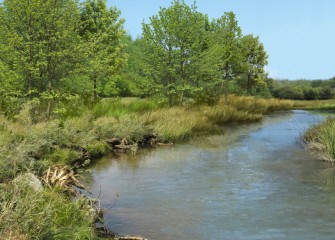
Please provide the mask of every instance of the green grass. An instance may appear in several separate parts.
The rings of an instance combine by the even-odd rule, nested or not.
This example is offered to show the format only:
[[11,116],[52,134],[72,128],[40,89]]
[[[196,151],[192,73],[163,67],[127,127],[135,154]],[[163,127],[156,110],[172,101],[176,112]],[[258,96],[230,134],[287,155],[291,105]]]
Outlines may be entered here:
[[80,158],[81,154],[77,151],[71,149],[63,148],[56,148],[48,157],[48,161],[50,161],[52,165],[53,164],[71,165],[73,162],[75,160],[79,158]]
[[307,146],[319,159],[332,162],[335,162],[335,118],[328,118],[327,120],[319,124],[313,126],[308,130],[307,130],[303,136],[303,140],[307,143]]
[[26,185],[11,183],[1,184],[0,193],[0,239],[90,239],[94,239],[94,229],[93,224],[94,220],[94,216],[84,209],[78,202],[69,200],[68,197],[55,191],[51,190],[36,191]]
[[129,98],[125,98],[121,99],[117,98],[107,98],[109,99],[104,99],[93,107],[93,113],[95,117],[112,117],[119,118],[125,115],[132,113],[140,113],[160,108],[160,104],[152,100],[145,99]]
[[86,148],[92,159],[94,159],[107,155],[111,150],[109,146],[106,142],[100,141],[95,141],[97,142],[92,142],[92,143],[86,146]]
[[313,101],[294,100],[294,108],[300,109],[315,110],[335,110],[335,99],[330,99],[332,100],[311,100]]
[[[268,99],[260,99],[253,97],[247,97],[229,96],[228,101],[229,104],[236,109],[240,111],[245,111],[249,113],[256,114],[267,114],[274,111],[287,110],[294,108],[293,107],[293,101],[288,100]],[[223,100],[219,101],[222,102]]]
[[197,134],[202,134],[215,133],[220,129],[219,127],[229,123],[233,123],[237,122],[242,123],[252,122],[261,120],[263,115],[276,110],[284,110],[291,109],[294,103],[290,101],[284,101],[272,99],[268,100],[258,99],[251,97],[245,97],[229,96],[227,105],[222,98],[217,105],[211,106],[191,106],[181,107],[163,108],[153,111],[146,112],[139,117],[139,121],[146,125],[152,126],[156,133],[160,136],[169,141],[184,141]]

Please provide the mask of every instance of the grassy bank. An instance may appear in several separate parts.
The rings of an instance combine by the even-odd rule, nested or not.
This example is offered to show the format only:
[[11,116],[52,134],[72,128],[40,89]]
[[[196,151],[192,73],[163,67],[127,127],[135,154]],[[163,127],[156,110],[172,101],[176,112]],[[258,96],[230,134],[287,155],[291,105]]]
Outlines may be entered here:
[[309,101],[303,100],[293,100],[294,106],[294,108],[298,109],[313,110],[335,110],[335,99],[331,99],[329,100],[313,100]]
[[[82,107],[82,111],[42,121],[40,117],[36,115],[36,108],[31,104],[24,105],[18,115],[12,121],[1,115],[0,123],[0,235],[6,239],[92,239],[96,238],[94,227],[96,216],[92,211],[90,204],[84,204],[80,197],[74,198],[72,193],[68,191],[73,185],[64,185],[59,181],[68,179],[69,175],[61,175],[60,171],[56,174],[50,174],[50,169],[57,166],[67,169],[71,174],[75,174],[76,169],[88,166],[94,160],[113,151],[114,146],[123,146],[127,150],[134,150],[138,147],[148,142],[148,136],[158,136],[159,141],[166,142],[175,142],[184,141],[195,135],[217,132],[221,127],[229,123],[244,123],[262,120],[263,115],[274,111],[291,109],[294,104],[290,101],[281,101],[273,99],[258,99],[250,97],[243,97],[229,96],[227,105],[223,99],[214,106],[206,106],[190,105],[179,107],[167,107],[157,101],[132,99],[124,100],[106,99],[89,107]],[[19,185],[16,180],[26,173],[31,173],[43,180],[44,187],[38,191],[34,190],[29,183]],[[45,180],[46,176],[52,177],[58,176],[58,184]]]
[[275,111],[291,109],[294,104],[290,101],[283,101],[272,99],[258,99],[251,97],[243,97],[229,96],[228,100],[228,104],[226,104],[223,98],[214,106],[194,106],[192,105],[184,107],[163,108],[147,112],[138,117],[139,121],[145,125],[152,127],[155,132],[166,140],[169,141],[184,141],[195,135],[202,134],[215,133],[220,129],[219,127],[229,123],[244,123],[258,121],[262,119],[263,115]]
[[311,150],[318,159],[333,163],[335,162],[335,118],[329,118],[323,122],[313,126],[309,129],[306,132],[303,136],[303,139],[308,149]]

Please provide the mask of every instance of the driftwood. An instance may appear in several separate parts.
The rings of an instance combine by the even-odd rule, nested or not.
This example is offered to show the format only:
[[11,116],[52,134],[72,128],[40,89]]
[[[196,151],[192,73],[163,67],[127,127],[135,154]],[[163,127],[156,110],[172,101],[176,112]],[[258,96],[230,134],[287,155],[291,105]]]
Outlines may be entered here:
[[74,187],[78,187],[76,188],[87,190],[85,191],[91,192],[84,185],[80,183],[78,179],[79,175],[76,175],[72,170],[65,166],[57,166],[50,167],[44,174],[42,178],[42,179],[45,184],[46,185],[51,188],[57,188],[74,193],[76,191],[72,188]]
[[106,141],[114,152],[130,152],[128,151],[136,152],[136,151],[138,147],[137,143],[133,141],[128,141],[128,140],[124,138],[121,140],[118,138],[113,138]]
[[96,228],[96,231],[99,237],[107,238],[117,240],[147,240],[147,239],[142,237],[136,236],[121,236],[113,232],[107,228],[105,227],[99,227],[101,228]]
[[171,142],[164,143],[162,142],[158,142],[157,145],[160,146],[164,146],[169,147],[175,145]]
[[124,139],[117,138],[113,138],[106,141],[114,152],[136,152],[137,148],[140,147],[161,146],[171,146],[174,144],[170,142],[166,142],[161,139],[154,133],[149,133],[151,134],[144,135],[141,140],[137,141],[127,139],[123,138]]
[[121,144],[121,140],[118,138],[113,138],[106,141],[113,149],[116,145],[120,145]]

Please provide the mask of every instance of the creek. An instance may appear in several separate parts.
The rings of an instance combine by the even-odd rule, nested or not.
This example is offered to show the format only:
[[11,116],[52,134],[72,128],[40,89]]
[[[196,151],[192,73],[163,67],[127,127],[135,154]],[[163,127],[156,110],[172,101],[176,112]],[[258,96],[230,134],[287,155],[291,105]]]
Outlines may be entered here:
[[105,224],[115,232],[142,236],[152,240],[193,239],[191,240],[216,239],[335,239],[335,175],[333,169],[322,162],[314,159],[309,152],[303,149],[299,143],[299,137],[310,125],[324,119],[321,114],[297,110],[293,111],[276,113],[265,117],[261,122],[243,125],[232,125],[223,129],[221,134],[196,138],[185,144],[177,144],[172,147],[160,147],[153,149],[145,149],[134,155],[129,154],[107,157],[97,162],[87,180],[87,184],[100,200],[102,208],[108,209],[105,213]]

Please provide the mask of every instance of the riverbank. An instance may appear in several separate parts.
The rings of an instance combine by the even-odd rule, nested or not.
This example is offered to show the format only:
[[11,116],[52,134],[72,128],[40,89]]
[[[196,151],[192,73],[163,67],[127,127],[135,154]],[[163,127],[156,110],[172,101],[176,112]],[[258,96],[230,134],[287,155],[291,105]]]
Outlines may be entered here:
[[[146,100],[125,102],[118,102],[105,100],[73,116],[56,118],[44,122],[36,115],[32,104],[26,104],[13,121],[2,116],[0,120],[0,180],[1,184],[0,211],[0,235],[8,239],[52,238],[69,239],[96,239],[96,232],[94,226],[99,216],[93,202],[78,194],[74,195],[73,187],[82,187],[75,182],[79,177],[78,172],[100,157],[114,151],[134,151],[143,145],[160,143],[167,144],[174,142],[186,141],[194,135],[215,133],[224,125],[230,123],[244,123],[262,120],[263,115],[274,111],[291,109],[293,105],[291,101],[283,101],[272,99],[258,99],[251,97],[243,97],[229,96],[227,105],[223,99],[215,106],[201,106],[191,105],[169,108]],[[43,186],[37,190],[31,185],[31,181],[17,181],[20,176],[29,173],[35,175]]]
[[318,159],[331,163],[335,163],[335,117],[329,117],[324,121],[320,123],[313,126],[305,132],[302,138],[305,143],[306,148],[310,150]]
[[330,99],[328,100],[312,100],[308,101],[304,100],[292,100],[294,109],[314,110],[335,110],[335,99]]

